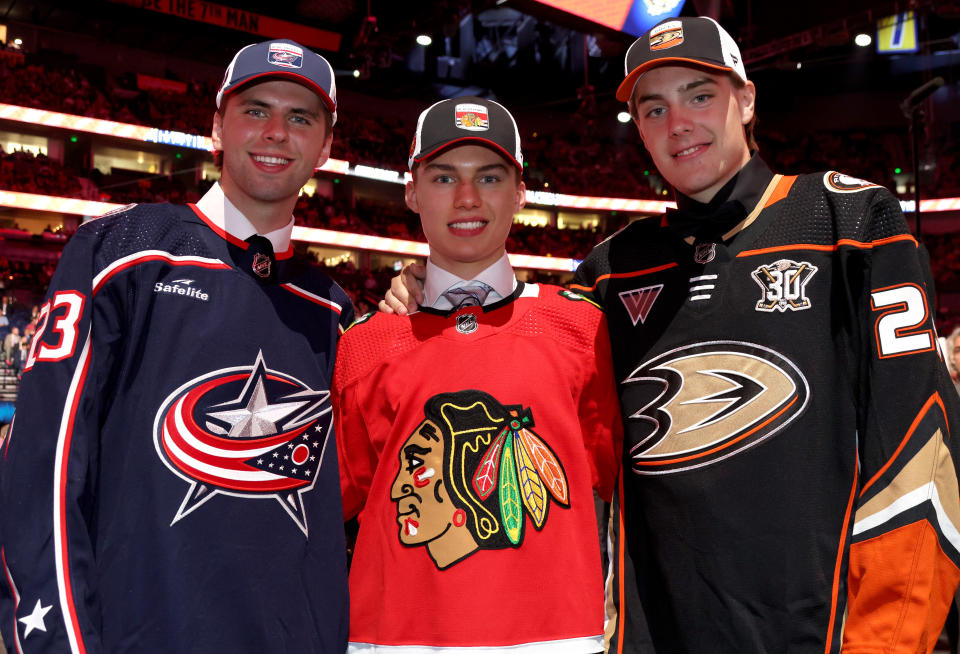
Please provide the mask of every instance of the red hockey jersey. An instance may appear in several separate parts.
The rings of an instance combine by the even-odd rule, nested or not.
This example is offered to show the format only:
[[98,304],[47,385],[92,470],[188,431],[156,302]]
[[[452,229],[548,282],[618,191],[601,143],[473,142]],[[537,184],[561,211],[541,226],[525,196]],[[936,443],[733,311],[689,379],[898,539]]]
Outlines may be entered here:
[[469,647],[471,652],[600,652],[604,622],[601,564],[592,489],[609,499],[618,465],[621,429],[605,319],[596,306],[558,287],[520,284],[512,296],[486,307],[466,307],[449,313],[425,309],[408,317],[380,314],[364,317],[341,340],[334,383],[334,403],[345,516],[360,515],[360,528],[351,570],[351,651],[433,652],[441,648]]

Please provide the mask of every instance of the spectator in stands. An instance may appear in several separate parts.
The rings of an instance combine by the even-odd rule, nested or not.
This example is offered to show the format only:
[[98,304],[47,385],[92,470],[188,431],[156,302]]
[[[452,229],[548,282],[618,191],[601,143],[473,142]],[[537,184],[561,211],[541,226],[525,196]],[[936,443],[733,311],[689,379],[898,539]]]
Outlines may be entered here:
[[4,358],[7,362],[11,362],[13,358],[14,349],[18,346],[20,339],[20,329],[14,325],[4,339],[3,345],[4,349]]

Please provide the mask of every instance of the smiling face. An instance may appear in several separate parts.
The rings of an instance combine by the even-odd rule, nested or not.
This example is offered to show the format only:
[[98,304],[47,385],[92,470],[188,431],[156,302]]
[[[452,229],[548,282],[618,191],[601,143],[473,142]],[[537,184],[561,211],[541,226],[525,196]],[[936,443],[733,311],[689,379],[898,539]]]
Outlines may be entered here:
[[215,113],[213,127],[213,148],[223,151],[223,165],[220,183],[226,196],[263,234],[281,227],[289,221],[300,190],[316,169],[328,159],[333,133],[327,129],[326,111],[319,96],[308,88],[294,82],[283,80],[272,80],[255,84],[227,95],[222,112]]
[[514,216],[525,204],[525,187],[514,167],[506,158],[489,148],[478,145],[462,145],[447,150],[418,166],[413,181],[407,184],[405,198],[409,208],[420,215],[424,233],[430,246],[430,258],[438,266],[464,279],[470,279],[502,257]]
[[738,89],[727,74],[717,74],[686,66],[665,65],[652,69],[641,76],[634,89],[635,121],[643,141],[661,175],[679,192],[697,201],[706,202],[749,161],[750,155],[743,126],[753,117],[755,92],[754,83],[748,82]]

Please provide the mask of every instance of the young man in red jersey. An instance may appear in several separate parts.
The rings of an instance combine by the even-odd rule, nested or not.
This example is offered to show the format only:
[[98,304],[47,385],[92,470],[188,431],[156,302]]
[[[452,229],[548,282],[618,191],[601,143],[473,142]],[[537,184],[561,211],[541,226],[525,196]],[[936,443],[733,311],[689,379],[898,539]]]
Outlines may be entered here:
[[409,162],[414,179],[406,185],[406,204],[420,216],[430,247],[424,301],[410,316],[371,314],[360,319],[341,340],[334,384],[335,420],[346,518],[359,513],[360,527],[351,570],[350,652],[432,652],[437,651],[594,653],[603,650],[603,587],[592,489],[609,498],[619,461],[620,424],[604,317],[595,305],[558,287],[518,281],[504,249],[514,214],[523,206],[522,157],[515,120],[503,106],[483,98],[463,97],[436,103],[421,114]]

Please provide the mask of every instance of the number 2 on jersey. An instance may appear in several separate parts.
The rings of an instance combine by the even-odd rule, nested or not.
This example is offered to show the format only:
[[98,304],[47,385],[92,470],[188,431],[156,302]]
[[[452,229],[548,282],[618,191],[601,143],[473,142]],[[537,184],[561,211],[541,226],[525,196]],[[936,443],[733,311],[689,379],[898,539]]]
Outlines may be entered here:
[[875,328],[876,338],[880,359],[911,354],[932,350],[934,346],[934,336],[931,329],[923,328],[930,316],[923,290],[915,284],[903,284],[875,290],[871,292],[871,310],[882,312],[876,320]]
[[[85,296],[75,291],[62,291],[57,293],[41,307],[34,336],[24,368],[25,372],[31,369],[36,361],[60,361],[71,357],[74,353],[78,337],[78,324],[83,311]],[[52,316],[65,306],[66,310],[62,315],[54,316],[52,329],[57,335],[57,343],[50,345],[43,341],[45,333]]]

